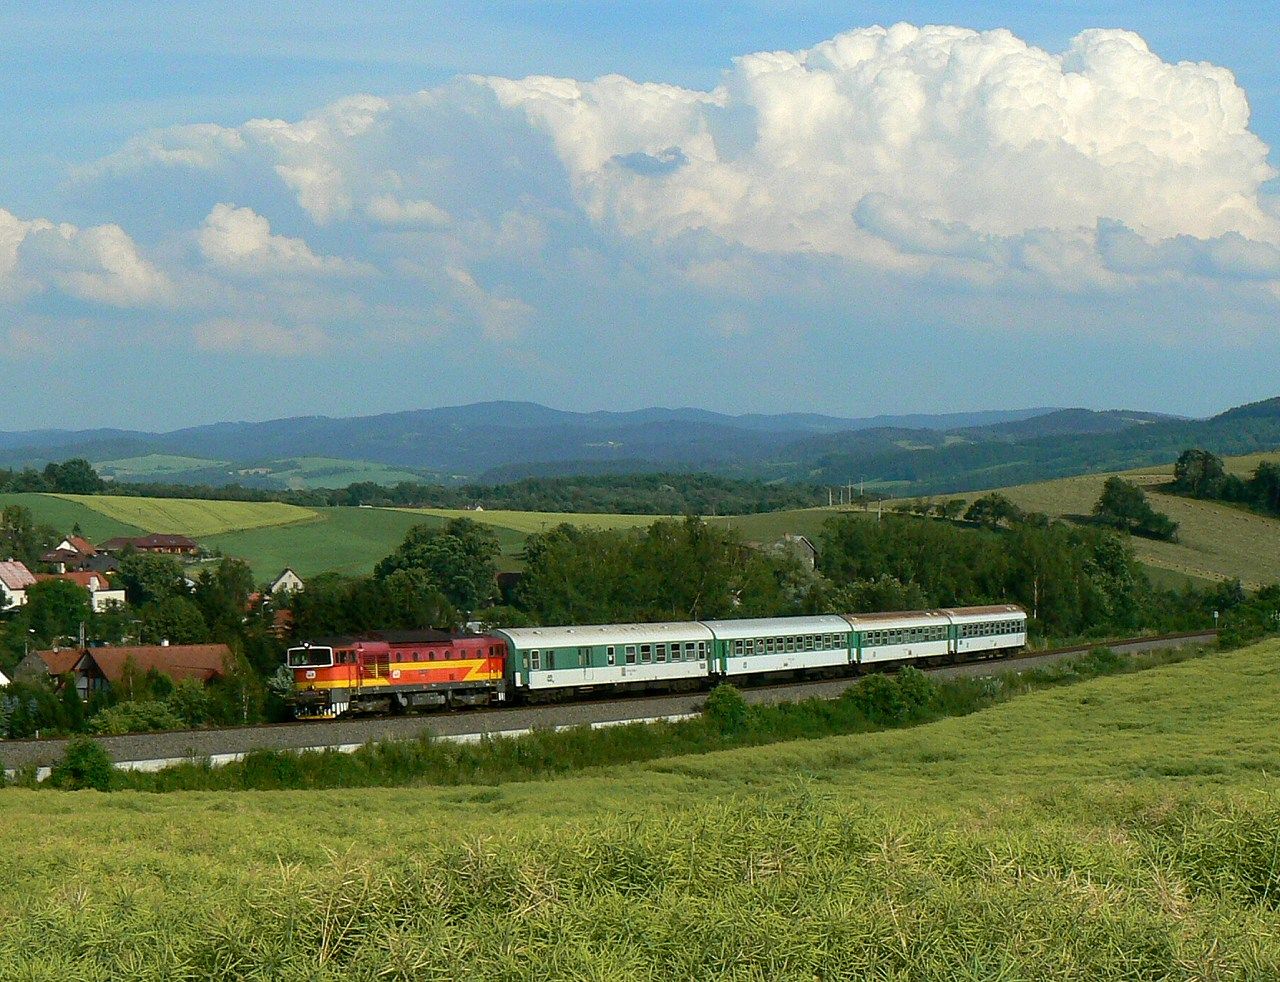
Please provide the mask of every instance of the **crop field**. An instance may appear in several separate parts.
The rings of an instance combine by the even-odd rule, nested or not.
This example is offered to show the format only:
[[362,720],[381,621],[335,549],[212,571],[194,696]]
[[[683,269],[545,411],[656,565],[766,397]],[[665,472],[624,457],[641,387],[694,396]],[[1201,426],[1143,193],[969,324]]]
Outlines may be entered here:
[[59,495],[53,497],[80,504],[113,520],[152,532],[182,534],[198,539],[232,530],[275,526],[313,519],[316,515],[311,509],[275,502],[252,502],[154,498],[102,495]]
[[[370,573],[377,561],[394,551],[410,528],[417,524],[444,525],[445,518],[423,512],[386,509],[343,507],[313,509],[311,520],[286,525],[234,531],[208,537],[202,541],[207,547],[219,549],[228,555],[244,559],[260,579],[273,576],[287,565],[304,577],[330,571],[353,575]],[[518,564],[514,557],[522,550],[525,535],[510,529],[496,528],[503,554],[498,564],[501,569],[513,568]]]
[[[1131,542],[1144,565],[1160,570],[1164,582],[1183,580],[1220,581],[1238,576],[1247,587],[1253,588],[1280,581],[1280,520],[1221,503],[1189,499],[1158,492],[1157,487],[1171,479],[1172,465],[1125,472],[1120,475],[1144,487],[1154,507],[1179,523],[1179,543],[1169,543],[1134,537]],[[1095,474],[998,489],[1022,508],[1057,516],[1089,516],[1108,474]],[[1276,454],[1227,459],[1231,470],[1250,474],[1260,459],[1276,459]],[[968,492],[957,495],[938,495],[935,500],[957,497],[970,501],[986,492]]]
[[84,535],[96,542],[119,536],[140,536],[148,530],[117,520],[84,504],[78,499],[70,499],[44,493],[10,493],[0,495],[0,506],[17,505],[29,509],[36,524],[47,524],[63,535],[69,534],[75,525],[79,524]]
[[166,481],[177,475],[197,470],[227,466],[226,462],[195,457],[155,453],[125,458],[93,462],[93,466],[98,473],[109,479],[148,481]]
[[1274,740],[1275,706],[1280,699],[1280,643],[1032,694],[981,712],[916,728],[677,758],[549,780],[480,787],[246,793],[0,792],[0,820],[8,831],[0,867],[0,977],[55,979],[687,978],[1069,979],[1280,978],[1280,944],[1275,899],[1280,888],[1280,750]]
[[462,509],[446,509],[426,508],[422,509],[391,509],[416,514],[433,516],[443,520],[455,518],[468,518],[480,523],[526,535],[548,530],[559,524],[566,523],[585,528],[606,529],[626,529],[647,527],[662,516],[645,515],[516,511],[504,510],[477,511]]

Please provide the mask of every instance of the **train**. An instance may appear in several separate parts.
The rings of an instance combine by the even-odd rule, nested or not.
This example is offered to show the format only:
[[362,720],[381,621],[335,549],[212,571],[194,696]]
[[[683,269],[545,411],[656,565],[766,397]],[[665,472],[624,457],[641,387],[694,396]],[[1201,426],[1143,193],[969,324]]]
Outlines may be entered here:
[[486,632],[373,632],[353,637],[319,638],[288,649],[285,660],[295,683],[289,700],[298,719],[330,719],[352,714],[561,700],[590,694],[696,690],[727,681],[743,683],[852,674],[879,666],[934,665],[1013,654],[1027,646],[1027,613],[1012,604],[913,611],[676,622],[490,629]]

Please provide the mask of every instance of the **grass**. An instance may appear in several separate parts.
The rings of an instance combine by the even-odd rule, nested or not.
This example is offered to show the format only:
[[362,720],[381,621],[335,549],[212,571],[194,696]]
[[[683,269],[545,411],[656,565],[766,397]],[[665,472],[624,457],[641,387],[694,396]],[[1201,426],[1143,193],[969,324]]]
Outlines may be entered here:
[[155,453],[125,458],[95,462],[93,466],[102,476],[112,479],[155,481],[169,480],[173,475],[194,471],[228,466],[227,462],[187,456]]
[[1280,645],[1271,643],[1234,653],[1028,695],[982,712],[916,728],[736,750],[501,786],[296,792],[147,794],[6,790],[0,797],[6,844],[0,860],[0,977],[33,979],[254,978],[928,979],[1269,978],[1280,976],[1276,915],[1280,796],[1273,710],[1280,696]]
[[[1238,577],[1250,589],[1280,581],[1280,520],[1221,503],[1195,500],[1161,493],[1156,488],[1172,479],[1172,465],[1122,472],[1122,476],[1145,487],[1154,507],[1179,523],[1179,543],[1167,543],[1136,537],[1131,541],[1140,560],[1150,568],[1160,570],[1164,582],[1183,584],[1188,578],[1199,585]],[[1057,516],[1088,516],[1109,474],[1094,474],[997,489],[1023,508]],[[1230,470],[1250,473],[1260,459],[1277,459],[1275,453],[1227,459]],[[956,497],[970,501],[986,492],[967,492],[963,494],[934,496],[936,501]]]
[[113,520],[151,532],[181,534],[200,539],[228,531],[284,525],[314,519],[316,513],[310,509],[276,502],[253,502],[155,498],[103,495],[59,495],[53,497],[80,504]]
[[246,469],[241,473],[256,471],[270,475],[284,486],[291,489],[324,488],[343,488],[357,482],[371,482],[383,485],[391,485],[401,482],[419,483],[431,477],[430,472],[410,470],[374,462],[321,457],[300,457],[268,461],[256,467]]
[[70,499],[43,493],[9,493],[0,495],[0,507],[18,505],[29,509],[36,523],[49,525],[62,535],[70,534],[74,525],[79,524],[84,535],[94,542],[101,542],[117,536],[138,536],[149,530],[116,519],[91,508],[78,499]]
[[[246,561],[260,579],[273,576],[286,566],[292,567],[303,578],[327,571],[355,574],[370,573],[377,561],[394,551],[410,528],[417,524],[443,524],[444,519],[437,516],[383,509],[345,507],[312,509],[313,519],[289,525],[228,532],[203,539],[205,545]],[[516,551],[522,546],[524,537],[513,532],[504,537],[500,534],[504,547]]]

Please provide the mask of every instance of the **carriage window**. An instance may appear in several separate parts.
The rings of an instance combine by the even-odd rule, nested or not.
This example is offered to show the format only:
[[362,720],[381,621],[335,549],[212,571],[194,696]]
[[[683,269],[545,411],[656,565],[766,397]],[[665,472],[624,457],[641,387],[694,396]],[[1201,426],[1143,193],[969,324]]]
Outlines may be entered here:
[[636,664],[636,647],[633,645],[627,645],[625,648],[625,658],[626,664]]
[[537,649],[530,652],[532,669],[536,670],[540,670],[541,666],[540,653]]
[[814,636],[807,636],[805,639],[805,649],[811,651],[815,649],[815,640]]
[[522,657],[522,665],[525,670],[528,670],[530,665],[528,653],[525,653]]
[[587,667],[590,662],[590,649],[585,647],[578,648],[579,658],[579,667]]
[[606,649],[607,661],[608,665],[615,665],[616,661],[616,651],[615,646],[608,646]]
[[706,653],[706,641],[699,641],[697,644],[697,648],[698,658],[701,660],[705,659]]
[[667,649],[665,644],[658,644],[656,647],[656,662],[665,662]]
[[553,650],[548,650],[546,653],[546,668],[549,670],[554,670],[555,666],[555,656],[556,652]]
[[740,656],[744,654],[744,640],[739,639],[734,641],[733,648],[733,654],[736,656]]
[[652,660],[652,645],[640,645],[641,662],[648,663]]

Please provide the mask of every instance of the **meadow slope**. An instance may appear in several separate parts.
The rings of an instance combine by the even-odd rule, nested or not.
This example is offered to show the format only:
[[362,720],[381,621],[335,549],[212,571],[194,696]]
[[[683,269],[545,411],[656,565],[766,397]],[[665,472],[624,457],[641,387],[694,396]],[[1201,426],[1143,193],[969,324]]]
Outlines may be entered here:
[[222,794],[4,791],[0,803],[8,846],[0,858],[0,977],[67,979],[240,977],[245,978],[829,978],[919,979],[1272,978],[1280,976],[1280,874],[1280,750],[1275,741],[1275,707],[1280,701],[1280,642],[1029,695],[979,713],[910,729],[671,759],[559,779],[490,787]]

